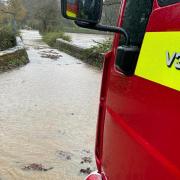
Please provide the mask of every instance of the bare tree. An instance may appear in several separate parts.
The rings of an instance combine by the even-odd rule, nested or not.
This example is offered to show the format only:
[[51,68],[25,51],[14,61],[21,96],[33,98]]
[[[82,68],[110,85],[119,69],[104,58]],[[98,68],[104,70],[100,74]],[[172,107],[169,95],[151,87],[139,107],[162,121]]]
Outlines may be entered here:
[[16,20],[16,21],[20,22],[23,21],[26,16],[27,12],[25,7],[24,6],[22,2],[22,0],[8,0],[7,3],[7,7],[8,13],[9,11],[12,15],[13,13],[13,15]]

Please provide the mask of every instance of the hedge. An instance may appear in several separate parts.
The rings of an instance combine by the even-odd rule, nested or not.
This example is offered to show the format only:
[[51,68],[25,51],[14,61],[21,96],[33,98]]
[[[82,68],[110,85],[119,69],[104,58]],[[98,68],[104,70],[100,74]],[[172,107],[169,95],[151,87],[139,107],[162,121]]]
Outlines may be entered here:
[[6,50],[6,49],[14,47],[16,44],[16,39],[15,35],[12,30],[11,28],[7,27],[0,27],[0,51]]

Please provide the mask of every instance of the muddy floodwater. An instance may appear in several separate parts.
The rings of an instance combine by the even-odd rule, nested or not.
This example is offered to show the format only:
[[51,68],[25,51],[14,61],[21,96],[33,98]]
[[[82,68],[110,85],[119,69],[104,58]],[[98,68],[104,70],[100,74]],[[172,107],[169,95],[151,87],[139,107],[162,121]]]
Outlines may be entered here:
[[22,36],[28,52],[30,63],[23,67],[7,72],[0,74],[0,180],[26,180],[31,179],[36,180],[82,180],[90,171],[95,170],[94,155],[94,146],[99,95],[101,80],[101,72],[62,52],[50,48],[41,41],[41,37],[37,31],[30,31],[22,30]]

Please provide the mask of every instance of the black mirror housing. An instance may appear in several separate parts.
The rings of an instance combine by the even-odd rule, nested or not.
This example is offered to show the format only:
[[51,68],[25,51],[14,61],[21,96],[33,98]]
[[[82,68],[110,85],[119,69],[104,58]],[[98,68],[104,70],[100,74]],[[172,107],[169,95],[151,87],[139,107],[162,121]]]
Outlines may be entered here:
[[116,62],[115,62],[117,70],[128,76],[129,76],[133,75],[135,70],[139,54],[140,51],[138,47],[134,46],[119,46],[117,49]]
[[101,19],[102,13],[103,4],[103,0],[61,0],[61,12],[63,17],[67,19],[74,20],[76,24],[77,25],[83,28],[85,28],[102,31],[118,33],[122,33],[125,37],[126,39],[126,43],[124,44],[128,45],[129,43],[129,36],[125,29],[124,29],[120,27],[108,26],[100,24],[99,23]]
[[103,1],[104,0],[61,0],[61,10],[63,17],[69,19],[77,21],[80,21],[91,24],[97,24],[100,22],[102,13]]

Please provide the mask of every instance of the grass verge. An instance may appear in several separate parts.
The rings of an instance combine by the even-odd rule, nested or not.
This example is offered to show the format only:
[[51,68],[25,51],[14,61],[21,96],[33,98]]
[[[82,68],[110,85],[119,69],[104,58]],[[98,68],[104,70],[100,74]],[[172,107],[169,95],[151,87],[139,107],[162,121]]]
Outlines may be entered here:
[[[77,46],[70,43],[67,43],[71,41],[71,37],[67,35],[66,35],[62,32],[47,32],[42,34],[43,40],[45,42],[50,46],[56,48],[69,54],[89,64],[99,68],[102,69],[104,61],[104,53],[110,50],[112,45],[112,39],[108,38],[110,39],[105,40],[101,43],[97,42],[97,45],[93,46],[92,48],[84,49],[77,47]],[[61,42],[57,43],[56,39],[62,39],[66,41],[68,42]]]
[[111,49],[112,45],[112,41],[113,40],[109,39],[101,43],[97,43],[97,45],[92,47],[93,48],[83,49],[78,47],[70,43],[60,42],[58,41],[56,44],[56,48],[57,48],[62,51],[66,52],[66,53],[71,55],[89,64],[99,68],[100,69],[102,69],[104,61],[104,54]]
[[20,66],[27,64],[29,61],[27,53],[25,49],[21,49],[14,53],[1,56],[0,57],[0,72],[2,72],[13,69],[18,67],[22,67]]
[[66,35],[62,32],[47,32],[42,34],[43,39],[44,43],[45,41],[49,46],[54,47],[56,43],[56,39],[60,38],[66,41],[70,42],[71,41],[71,37],[67,35]]

